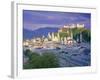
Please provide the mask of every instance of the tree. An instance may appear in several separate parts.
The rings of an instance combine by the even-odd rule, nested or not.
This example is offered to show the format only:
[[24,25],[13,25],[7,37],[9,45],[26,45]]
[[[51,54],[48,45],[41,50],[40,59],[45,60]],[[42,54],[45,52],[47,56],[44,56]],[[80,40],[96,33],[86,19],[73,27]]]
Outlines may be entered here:
[[52,53],[47,53],[49,52],[42,53],[42,55],[38,54],[40,53],[33,52],[28,62],[28,63],[23,65],[24,69],[28,69],[41,68],[54,68],[59,66],[57,57]]
[[58,63],[58,59],[57,58],[54,54],[50,53],[43,53],[42,59],[42,63],[44,68],[49,68],[58,67],[59,66]]
[[85,42],[90,42],[91,38],[91,35],[90,30],[86,30],[88,29],[84,30],[82,33],[83,39]]
[[25,56],[30,58],[32,53],[33,52],[28,49],[24,51],[23,52]]

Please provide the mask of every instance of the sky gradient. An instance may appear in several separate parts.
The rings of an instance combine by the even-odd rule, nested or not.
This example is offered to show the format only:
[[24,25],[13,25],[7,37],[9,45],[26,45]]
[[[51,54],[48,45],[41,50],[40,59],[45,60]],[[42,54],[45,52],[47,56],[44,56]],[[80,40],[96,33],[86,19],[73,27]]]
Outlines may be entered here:
[[23,10],[23,27],[26,29],[31,30],[35,30],[40,28],[49,27],[63,27],[65,25],[74,24],[81,23],[79,24],[84,24],[86,28],[90,29],[91,25],[91,14],[89,13],[79,13],[71,12],[73,13],[69,12],[63,12],[49,11],[41,11],[27,10]]

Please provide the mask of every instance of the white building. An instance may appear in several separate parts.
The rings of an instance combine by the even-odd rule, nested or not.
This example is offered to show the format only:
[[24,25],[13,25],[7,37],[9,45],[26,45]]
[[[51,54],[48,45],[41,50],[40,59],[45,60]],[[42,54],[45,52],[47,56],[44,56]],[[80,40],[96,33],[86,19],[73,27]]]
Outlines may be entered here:
[[77,24],[77,28],[84,28],[85,25],[83,24]]
[[78,27],[74,24],[71,24],[70,27],[71,28],[75,28]]
[[85,25],[83,24],[71,24],[69,25],[64,25],[63,28],[77,28],[75,27],[80,28],[84,28]]

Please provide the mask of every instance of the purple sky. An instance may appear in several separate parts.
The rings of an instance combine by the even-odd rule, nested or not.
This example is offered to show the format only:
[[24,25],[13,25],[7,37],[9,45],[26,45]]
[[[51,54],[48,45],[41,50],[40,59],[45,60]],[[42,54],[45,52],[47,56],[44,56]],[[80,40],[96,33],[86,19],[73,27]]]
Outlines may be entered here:
[[61,27],[68,24],[75,24],[80,23],[85,24],[85,27],[89,29],[90,29],[91,23],[91,14],[89,13],[78,13],[72,12],[74,13],[68,12],[58,12],[54,11],[56,12],[52,11],[41,11],[27,10],[23,10],[23,25],[25,26],[22,26],[26,29],[31,30],[35,30],[39,28],[50,27]]

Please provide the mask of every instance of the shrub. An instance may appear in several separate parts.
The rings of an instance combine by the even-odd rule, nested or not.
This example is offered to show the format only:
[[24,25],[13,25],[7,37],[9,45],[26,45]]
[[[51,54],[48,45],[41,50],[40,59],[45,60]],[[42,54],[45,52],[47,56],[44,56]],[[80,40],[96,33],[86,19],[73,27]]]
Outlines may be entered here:
[[[38,54],[40,53],[33,52],[31,55],[29,60],[28,63],[23,65],[24,70],[25,69],[29,69],[40,68],[55,68],[59,66],[57,57],[52,53],[47,53],[49,52],[42,53],[42,55]],[[31,51],[30,50],[30,52],[31,52]],[[29,53],[29,52],[28,51],[28,53]]]

